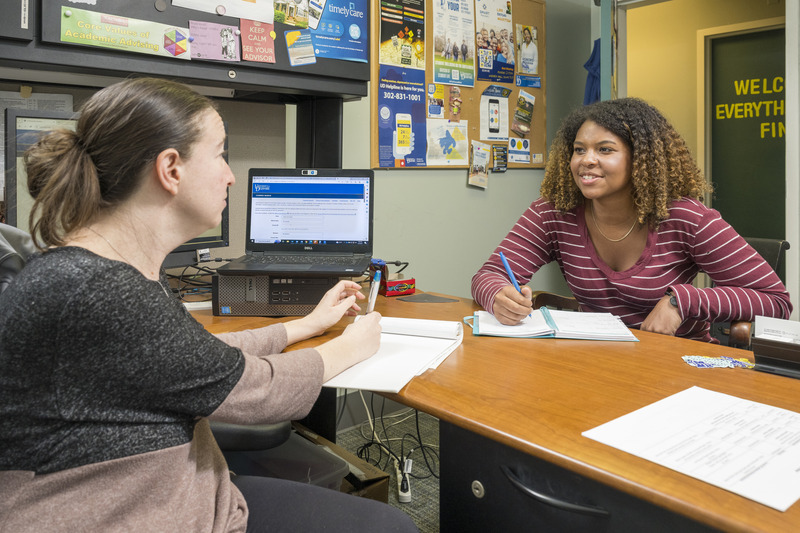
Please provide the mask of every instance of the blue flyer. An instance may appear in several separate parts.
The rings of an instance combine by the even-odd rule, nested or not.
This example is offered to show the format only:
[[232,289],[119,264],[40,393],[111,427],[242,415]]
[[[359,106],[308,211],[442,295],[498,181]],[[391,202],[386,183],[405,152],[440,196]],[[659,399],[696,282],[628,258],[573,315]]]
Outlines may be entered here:
[[426,166],[426,142],[427,138],[426,111],[425,71],[387,65],[380,65],[378,100],[378,122],[379,166],[383,168]]
[[310,32],[306,29],[301,30],[291,30],[285,31],[285,37],[287,49],[291,66],[298,66],[316,63],[316,57],[312,46]]
[[316,56],[360,62],[367,62],[367,51],[369,40],[369,34],[367,12],[367,0],[309,0],[309,27]]

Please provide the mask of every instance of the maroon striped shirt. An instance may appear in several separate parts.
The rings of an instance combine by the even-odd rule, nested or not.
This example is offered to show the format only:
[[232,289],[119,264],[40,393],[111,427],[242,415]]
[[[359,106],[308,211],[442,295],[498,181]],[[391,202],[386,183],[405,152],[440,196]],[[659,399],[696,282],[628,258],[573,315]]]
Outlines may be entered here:
[[[787,290],[775,272],[717,212],[693,199],[686,198],[673,202],[669,210],[669,218],[661,223],[658,229],[649,231],[644,252],[634,266],[622,272],[613,271],[597,255],[586,228],[583,205],[563,214],[540,197],[529,207],[509,233],[472,279],[472,295],[479,304],[491,312],[495,294],[510,282],[497,252],[503,251],[520,285],[526,284],[540,267],[552,261],[558,262],[567,283],[584,311],[609,312],[618,316],[631,328],[638,328],[668,288],[673,291],[684,320],[675,335],[693,339],[714,342],[709,332],[710,322],[725,322],[733,320],[753,320],[756,315],[788,319],[792,309]],[[716,285],[711,288],[698,288],[690,284],[700,270],[706,272]]]

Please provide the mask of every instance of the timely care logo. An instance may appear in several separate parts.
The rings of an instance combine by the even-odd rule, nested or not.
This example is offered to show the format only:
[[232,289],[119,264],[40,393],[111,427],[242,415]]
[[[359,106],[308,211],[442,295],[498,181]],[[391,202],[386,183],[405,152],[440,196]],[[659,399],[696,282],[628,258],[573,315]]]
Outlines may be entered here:
[[362,10],[356,9],[356,4],[350,1],[349,6],[331,4],[327,5],[330,12],[345,16],[347,18],[354,17],[352,18],[364,19],[364,11]]

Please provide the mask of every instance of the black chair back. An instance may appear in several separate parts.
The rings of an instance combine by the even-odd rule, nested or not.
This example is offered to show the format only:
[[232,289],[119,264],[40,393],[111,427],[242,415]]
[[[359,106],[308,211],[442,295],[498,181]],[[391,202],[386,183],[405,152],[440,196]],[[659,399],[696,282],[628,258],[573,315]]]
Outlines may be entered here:
[[771,266],[780,277],[785,285],[785,276],[782,272],[782,268],[785,256],[785,252],[791,247],[788,241],[779,239],[755,238],[745,238],[746,242]]
[[0,223],[0,294],[4,291],[22,269],[26,263],[27,259],[35,250],[31,236],[27,233],[15,227]]

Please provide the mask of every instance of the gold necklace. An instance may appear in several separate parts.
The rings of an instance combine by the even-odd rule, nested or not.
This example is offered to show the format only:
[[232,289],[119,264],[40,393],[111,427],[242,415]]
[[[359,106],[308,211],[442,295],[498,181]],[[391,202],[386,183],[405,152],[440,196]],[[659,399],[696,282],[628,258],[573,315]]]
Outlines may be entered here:
[[[114,247],[112,243],[108,239],[88,225],[87,227],[90,231],[96,235],[102,238],[117,255],[126,263],[134,268],[132,263]],[[171,296],[165,287],[160,283],[162,282],[157,282],[167,296],[167,297],[171,297]]]
[[627,232],[621,237],[617,239],[613,239],[606,236],[598,224],[594,215],[592,207],[590,203],[589,208],[589,213],[592,219],[595,226],[601,235],[607,240],[611,242],[619,242],[623,240],[629,236],[637,224],[637,220],[635,217],[633,224]]
[[102,238],[117,255],[126,263],[133,266],[131,262],[122,254],[117,250],[109,240],[90,226],[86,226],[90,231],[96,235]]

